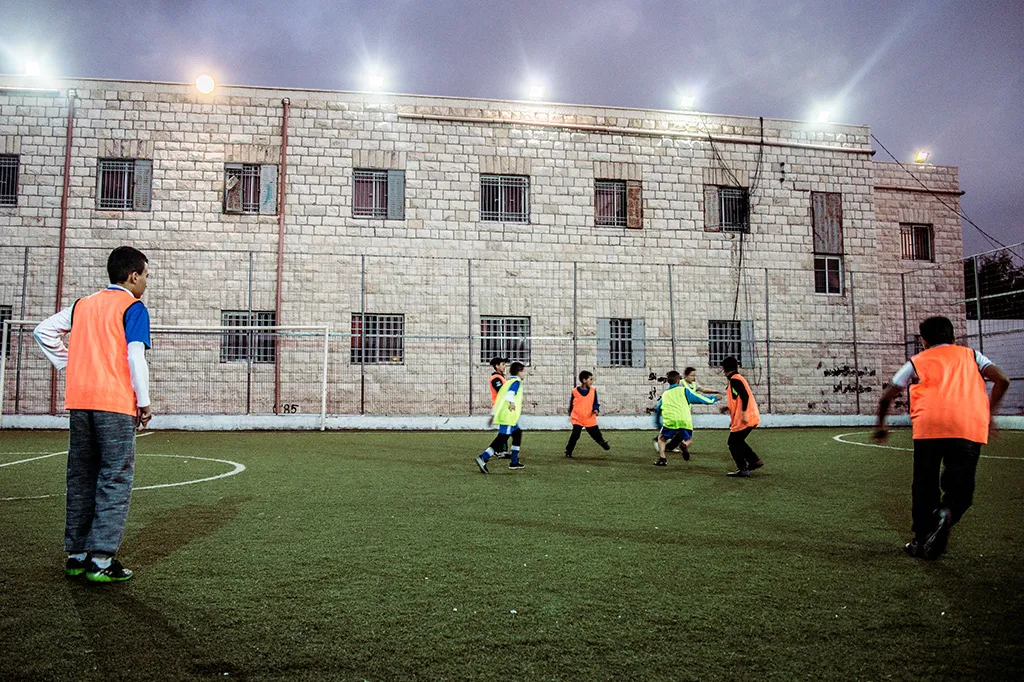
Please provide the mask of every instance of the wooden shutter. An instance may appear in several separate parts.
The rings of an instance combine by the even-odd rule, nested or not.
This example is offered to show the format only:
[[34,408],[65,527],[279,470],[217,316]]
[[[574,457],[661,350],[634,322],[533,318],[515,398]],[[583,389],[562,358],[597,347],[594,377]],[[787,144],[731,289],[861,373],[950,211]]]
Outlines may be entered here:
[[842,236],[842,205],[840,193],[811,192],[813,245],[814,253],[819,254],[839,255],[843,253]]
[[387,219],[405,220],[405,170],[387,170]]
[[610,322],[609,318],[598,318],[597,323],[597,364],[601,367],[607,367],[611,366],[610,351]]
[[642,204],[642,186],[640,181],[632,180],[626,181],[627,224],[627,228],[634,229],[642,229],[643,225]]
[[645,321],[642,319],[632,318],[631,323],[632,361],[631,365],[634,367],[645,367]]
[[153,167],[152,160],[135,160],[134,167],[133,208],[137,211],[147,211],[151,210],[152,175]]
[[705,231],[721,231],[721,223],[719,213],[719,198],[718,187],[714,186],[705,186],[704,191],[704,205]]
[[242,209],[242,185],[241,176],[243,168],[242,164],[225,164],[224,210],[228,213],[241,213]]
[[745,320],[740,322],[741,350],[740,365],[745,368],[750,368],[755,366],[755,353],[754,330],[752,321]]
[[269,164],[260,165],[260,184],[259,213],[273,215],[277,214],[278,210],[278,189],[277,185],[278,171],[277,165]]

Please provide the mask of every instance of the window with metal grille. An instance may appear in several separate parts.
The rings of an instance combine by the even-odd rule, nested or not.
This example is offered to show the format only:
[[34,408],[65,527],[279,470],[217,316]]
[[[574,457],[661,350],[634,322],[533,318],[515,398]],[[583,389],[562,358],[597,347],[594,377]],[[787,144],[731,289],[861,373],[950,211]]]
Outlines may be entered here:
[[[254,330],[244,330],[236,332],[226,332],[221,335],[220,362],[246,362],[250,360],[255,363],[274,363],[276,359],[276,334],[272,332],[265,333]],[[221,325],[227,327],[247,327],[252,326],[271,327],[276,325],[276,311],[253,311],[250,316],[249,311],[222,311]]]
[[151,208],[152,161],[141,159],[130,160],[120,159],[99,159],[97,169],[97,208],[104,210],[126,210],[147,211]]
[[17,206],[17,200],[18,176],[19,168],[19,157],[15,155],[0,155],[0,206]]
[[923,224],[900,224],[902,259],[932,261],[934,257],[933,248],[933,229],[931,225]]
[[388,170],[362,170],[356,169],[353,174],[354,178],[353,203],[353,216],[360,217],[383,218],[388,217]]
[[595,222],[597,226],[606,226],[625,227],[627,223],[627,185],[626,181],[606,180],[596,180],[595,185]]
[[729,187],[719,187],[718,191],[720,224],[723,231],[732,232],[749,232],[749,197],[747,188]]
[[529,177],[525,176],[499,175],[481,175],[481,203],[480,208],[482,221],[495,221],[529,223]]
[[609,338],[610,342],[609,353],[609,360],[610,366],[627,367],[633,366],[633,329],[632,320],[627,318],[610,318],[609,323]]
[[814,270],[815,292],[823,294],[838,295],[843,294],[843,260],[841,256],[814,256]]
[[[13,319],[13,305],[0,305],[0,336],[3,332],[3,324],[5,321]],[[6,357],[10,358],[13,338],[13,328],[8,325],[7,332],[8,336],[6,350]]]
[[743,347],[742,326],[740,321],[722,320],[709,320],[708,326],[709,346],[709,366],[718,367],[724,359],[730,356],[734,357],[742,364]]
[[597,318],[597,363],[599,367],[645,367],[645,320],[638,318]]
[[260,213],[260,201],[261,167],[257,164],[232,164],[226,167],[225,182],[225,212],[252,214]]
[[530,365],[530,317],[515,317],[481,316],[480,323],[481,346],[480,363],[489,363],[492,357],[508,357],[510,362],[517,361]]
[[906,347],[905,351],[906,357],[908,359],[924,351],[923,341],[922,337],[918,334],[911,333],[906,335],[905,344]]
[[404,360],[404,314],[368,314],[352,313],[350,362],[354,364],[402,364]]

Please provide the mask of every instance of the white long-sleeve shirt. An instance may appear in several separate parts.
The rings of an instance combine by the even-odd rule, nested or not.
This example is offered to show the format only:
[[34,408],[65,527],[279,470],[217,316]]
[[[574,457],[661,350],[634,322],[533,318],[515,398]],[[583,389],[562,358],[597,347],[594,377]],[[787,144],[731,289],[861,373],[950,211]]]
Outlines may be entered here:
[[[35,328],[33,335],[36,342],[46,357],[57,370],[65,369],[68,362],[68,350],[63,340],[63,336],[71,332],[72,308],[68,307],[46,319]],[[128,360],[132,386],[136,396],[137,407],[142,408],[150,405],[148,365],[145,356],[145,344],[139,341],[128,342]]]

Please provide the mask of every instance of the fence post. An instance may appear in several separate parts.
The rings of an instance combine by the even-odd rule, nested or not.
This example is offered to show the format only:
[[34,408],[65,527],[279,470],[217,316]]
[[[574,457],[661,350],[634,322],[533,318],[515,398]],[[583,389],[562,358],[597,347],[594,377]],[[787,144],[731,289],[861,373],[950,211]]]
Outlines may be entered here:
[[909,349],[908,319],[907,314],[905,280],[905,273],[900,273],[901,289],[902,312],[903,318],[903,342],[905,354],[905,360],[909,360],[910,356]]
[[365,281],[366,275],[366,260],[365,254],[361,256],[361,292],[360,315],[360,352],[359,356],[360,362],[360,414],[365,414],[365,358],[366,354],[365,343],[365,325],[366,291]]
[[[247,376],[246,399],[246,415],[251,414],[252,372],[253,367],[254,337],[252,329],[247,332]],[[249,251],[248,290],[247,320],[246,325],[251,326],[256,324],[253,317],[253,252]],[[275,336],[275,363],[277,360],[277,356],[280,350],[278,347],[279,336]]]
[[325,325],[324,330],[323,357],[322,384],[321,393],[321,421],[320,430],[324,431],[326,427],[328,379],[329,345],[330,329],[330,325]]
[[675,369],[677,366],[677,358],[676,335],[674,307],[674,293],[672,271],[672,264],[668,264],[668,277],[669,299],[670,324],[671,344],[672,367]]
[[[18,348],[16,364],[14,405],[14,414],[20,413],[20,384],[22,364],[22,359],[24,352],[23,336],[24,330],[23,326],[19,325],[18,338]],[[23,266],[23,273],[19,319],[26,319],[26,296],[28,272],[29,254],[29,247],[25,247]],[[6,350],[1,358],[6,363]]]
[[5,379],[6,355],[10,325],[10,321],[5,319],[0,324],[0,429],[2,429],[3,408],[5,393]]
[[473,413],[473,361],[474,357],[472,340],[473,336],[472,301],[472,259],[467,259],[467,279],[468,283],[467,322],[468,364],[468,413],[471,417]]
[[573,261],[573,331],[572,335],[573,343],[573,368],[571,380],[573,387],[575,387],[575,378],[578,374],[577,360],[578,352],[578,320],[577,315],[578,311],[577,304],[577,263]]
[[979,264],[978,255],[973,256],[974,264],[974,282],[975,290],[976,316],[978,327],[978,349],[980,353],[984,354],[982,311],[979,272]]
[[766,360],[767,398],[767,412],[772,413],[771,392],[771,377],[770,330],[770,320],[769,283],[769,279],[768,268],[765,268],[765,293],[764,297],[765,305],[765,336],[766,352],[765,356]]
[[853,356],[855,380],[855,396],[856,412],[859,416],[861,412],[860,389],[860,381],[856,315],[854,276],[852,269],[849,273],[850,291],[850,303],[852,330]]

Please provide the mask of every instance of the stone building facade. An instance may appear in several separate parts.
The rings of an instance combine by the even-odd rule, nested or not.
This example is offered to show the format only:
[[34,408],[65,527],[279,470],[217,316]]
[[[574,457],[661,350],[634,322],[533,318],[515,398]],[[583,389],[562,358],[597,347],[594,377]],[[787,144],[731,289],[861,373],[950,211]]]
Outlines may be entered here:
[[[960,191],[955,167],[914,166],[923,186],[897,165],[874,161],[869,127],[706,114],[543,103],[228,86],[206,96],[185,84],[78,79],[49,82],[44,90],[16,77],[0,77],[0,156],[17,165],[14,200],[0,207],[0,302],[14,318],[39,319],[55,310],[60,269],[63,306],[103,285],[105,253],[119,244],[133,244],[150,255],[153,278],[146,298],[156,325],[205,327],[242,322],[329,326],[327,412],[341,414],[478,414],[488,411],[486,356],[498,348],[528,355],[531,412],[561,414],[576,371],[595,370],[607,414],[644,414],[666,369],[693,365],[714,386],[716,357],[739,353],[766,409],[783,413],[869,414],[883,382],[901,362],[918,316],[942,313],[964,326],[960,266],[908,270],[961,256],[959,220],[941,202],[957,207]],[[160,333],[152,353],[157,409],[180,412],[318,412],[322,345],[315,332],[237,348],[217,333]],[[46,367],[12,340],[23,356],[16,387],[9,358],[4,410],[48,411]],[[909,285],[913,320],[903,325]]]

